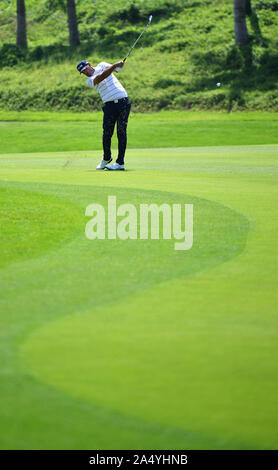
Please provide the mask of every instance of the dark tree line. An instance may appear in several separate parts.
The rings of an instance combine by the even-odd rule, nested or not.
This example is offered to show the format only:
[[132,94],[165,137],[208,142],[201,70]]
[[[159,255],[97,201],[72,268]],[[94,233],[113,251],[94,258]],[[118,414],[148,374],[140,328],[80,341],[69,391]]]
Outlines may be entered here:
[[[235,36],[235,40],[238,45],[245,46],[249,41],[249,36],[246,21],[247,16],[250,18],[252,26],[255,31],[259,32],[259,26],[256,14],[254,12],[251,5],[251,0],[234,0],[234,16]],[[75,0],[66,0],[67,17],[68,21],[69,37],[69,44],[74,47],[80,44],[77,16],[76,15],[76,9]],[[27,36],[26,19],[25,0],[17,0],[17,29],[16,44],[23,48],[27,48]]]
[[[20,47],[27,48],[27,36],[26,17],[25,0],[17,0],[17,25],[16,44]],[[76,13],[76,9],[75,0],[67,0],[66,3],[69,34],[69,42],[70,46],[76,46],[80,44],[77,18]]]
[[77,19],[76,12],[75,0],[67,0],[67,14],[68,20],[69,36],[69,40],[70,46],[76,46],[80,44],[78,25]]
[[261,34],[258,19],[256,13],[253,9],[251,4],[251,0],[234,0],[234,14],[235,36],[235,40],[237,45],[243,46],[247,45],[250,39],[248,32],[246,21],[247,17],[249,17],[251,24],[253,30],[256,36],[261,36]]
[[17,46],[24,48],[27,48],[27,38],[26,19],[26,15],[25,4],[24,0],[17,0],[17,23],[16,42]]

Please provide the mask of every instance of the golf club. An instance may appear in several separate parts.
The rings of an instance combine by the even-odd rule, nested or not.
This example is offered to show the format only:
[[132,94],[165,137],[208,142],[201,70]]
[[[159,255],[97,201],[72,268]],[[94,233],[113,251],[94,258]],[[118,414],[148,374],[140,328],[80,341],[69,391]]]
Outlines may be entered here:
[[[143,34],[146,30],[150,24],[152,20],[152,15],[150,15],[149,18],[148,22],[145,27],[141,34],[139,36],[134,43],[123,60],[124,63],[128,57]],[[117,67],[115,70],[118,72],[119,70],[120,72],[122,68],[121,67]]]

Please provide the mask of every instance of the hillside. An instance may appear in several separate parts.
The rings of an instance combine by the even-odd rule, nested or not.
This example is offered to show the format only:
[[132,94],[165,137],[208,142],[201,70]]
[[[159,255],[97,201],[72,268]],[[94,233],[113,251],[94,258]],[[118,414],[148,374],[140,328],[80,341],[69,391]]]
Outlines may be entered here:
[[[120,76],[123,85],[127,88],[135,111],[151,111],[161,109],[224,109],[230,111],[240,109],[278,111],[278,1],[253,0],[259,21],[260,33],[248,22],[249,31],[252,37],[249,47],[242,51],[234,46],[233,12],[231,0],[166,0],[100,1],[82,0],[76,1],[81,41],[81,46],[73,50],[68,47],[68,33],[64,0],[26,0],[29,50],[26,54],[14,47],[16,25],[15,0],[0,0],[0,108],[12,110],[26,109],[87,111],[91,108],[100,110],[101,104],[99,97],[85,86],[84,77],[80,77],[76,71],[76,62],[86,57],[94,64],[102,60],[112,62],[123,57],[146,23],[149,14],[153,14],[153,22],[127,62]],[[216,87],[216,82],[221,82],[221,88]]]

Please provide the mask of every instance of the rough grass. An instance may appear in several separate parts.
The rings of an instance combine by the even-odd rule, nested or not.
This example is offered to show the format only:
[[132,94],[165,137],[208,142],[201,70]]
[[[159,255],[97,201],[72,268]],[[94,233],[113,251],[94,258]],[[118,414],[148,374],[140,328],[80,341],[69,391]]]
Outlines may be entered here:
[[[11,110],[36,109],[85,111],[90,107],[100,110],[101,103],[97,95],[85,88],[84,82],[75,71],[76,62],[85,56],[95,63],[103,59],[112,62],[122,57],[141,31],[150,13],[154,16],[153,22],[127,63],[120,79],[127,89],[137,111],[146,111],[162,109],[221,109],[278,110],[277,82],[278,71],[277,40],[278,12],[275,6],[269,8],[266,2],[258,0],[252,2],[257,9],[260,31],[254,30],[249,22],[249,28],[252,39],[247,49],[240,50],[234,46],[233,15],[231,0],[197,1],[149,0],[142,2],[136,0],[128,2],[103,0],[97,3],[86,0],[80,0],[78,10],[82,45],[74,50],[68,47],[66,19],[63,1],[55,0],[49,2],[41,1],[28,3],[29,49],[27,55],[9,46],[3,46],[0,52],[2,68],[0,75],[0,107]],[[0,43],[13,43],[15,35],[15,2],[2,1]],[[216,88],[216,82],[221,82],[221,89]]]

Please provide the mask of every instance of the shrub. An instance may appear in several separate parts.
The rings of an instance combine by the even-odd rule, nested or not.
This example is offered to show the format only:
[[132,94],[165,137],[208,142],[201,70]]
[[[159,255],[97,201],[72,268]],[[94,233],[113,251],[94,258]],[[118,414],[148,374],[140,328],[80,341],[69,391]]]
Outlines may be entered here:
[[274,11],[278,11],[278,1],[268,0],[258,0],[256,4],[256,8],[260,10],[262,9],[266,9]]
[[1,68],[4,67],[8,67],[13,66],[20,62],[25,60],[28,54],[26,50],[19,47],[13,44],[3,44],[2,48],[0,50],[0,60]]

